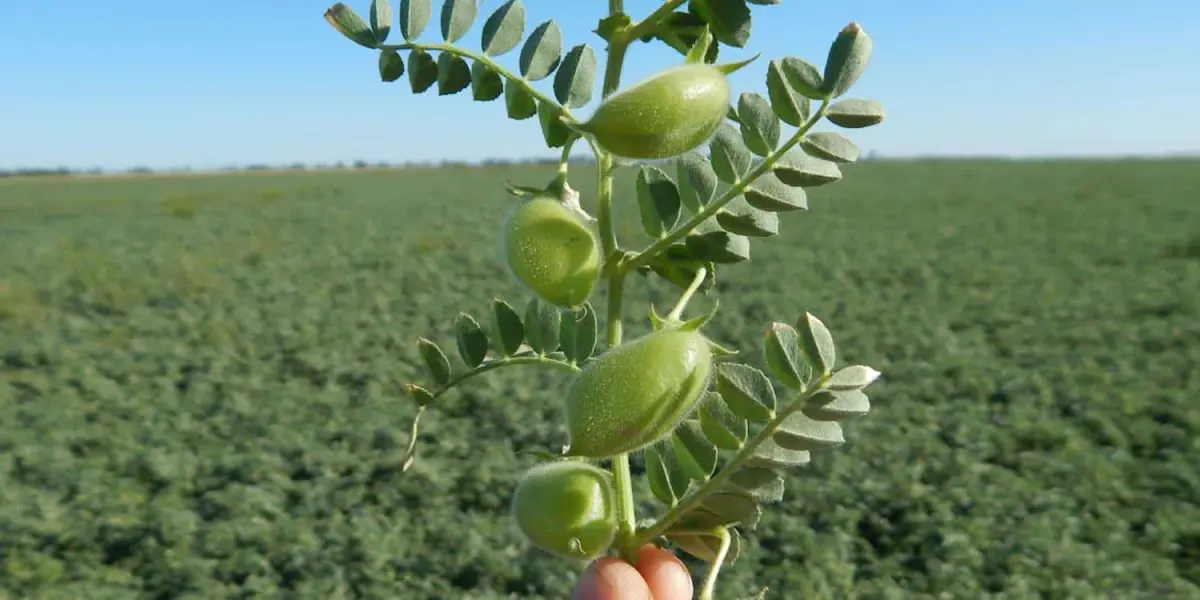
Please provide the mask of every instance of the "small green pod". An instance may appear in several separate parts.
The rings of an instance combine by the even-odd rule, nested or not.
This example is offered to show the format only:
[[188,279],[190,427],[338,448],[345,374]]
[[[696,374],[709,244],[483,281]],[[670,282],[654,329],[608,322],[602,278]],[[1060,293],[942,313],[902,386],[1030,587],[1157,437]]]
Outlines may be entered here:
[[583,303],[591,294],[597,281],[601,262],[601,250],[597,237],[581,217],[563,203],[548,195],[541,195],[524,200],[512,211],[503,228],[502,243],[508,268],[515,278],[545,302],[565,308],[575,307]]
[[528,470],[518,483],[512,501],[512,515],[517,527],[526,538],[539,547],[564,557],[579,559],[592,559],[611,547],[617,528],[615,491],[610,473],[593,465],[578,460],[561,460],[537,465]]
[[707,387],[712,369],[712,355],[708,339],[699,332],[679,329],[668,329],[655,332],[612,349],[590,362],[569,386],[566,401],[566,418],[570,439],[567,455],[594,458],[606,458],[640,449],[668,435],[697,404]]
[[717,66],[706,64],[686,64],[663,71],[606,98],[588,121],[577,127],[592,136],[598,146],[617,156],[632,159],[661,159],[681,155],[702,145],[714,135],[728,113],[731,93],[726,74]]

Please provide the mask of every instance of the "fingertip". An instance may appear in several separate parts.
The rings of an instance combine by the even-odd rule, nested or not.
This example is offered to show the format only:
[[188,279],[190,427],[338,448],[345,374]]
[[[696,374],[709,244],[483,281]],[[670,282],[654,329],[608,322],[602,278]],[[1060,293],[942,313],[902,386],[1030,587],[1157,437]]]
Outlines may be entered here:
[[[571,600],[658,600],[657,596],[652,596],[651,591],[641,573],[630,564],[615,557],[602,557],[593,562],[582,574]],[[670,596],[664,600],[674,600]]]
[[694,592],[692,579],[684,563],[670,551],[648,544],[639,551],[637,570],[644,579],[651,595],[654,600],[691,600]]

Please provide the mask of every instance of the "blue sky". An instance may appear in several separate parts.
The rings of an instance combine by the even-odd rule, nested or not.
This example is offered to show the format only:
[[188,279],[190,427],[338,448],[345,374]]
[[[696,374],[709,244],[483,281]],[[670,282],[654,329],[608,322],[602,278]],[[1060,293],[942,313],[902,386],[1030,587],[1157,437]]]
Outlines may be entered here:
[[[377,80],[375,54],[340,37],[321,18],[330,0],[216,0],[181,2],[60,0],[6,3],[0,35],[0,167],[214,167],[252,163],[426,160],[556,156],[542,145],[536,121],[507,121],[501,103],[473,103],[466,92],[459,96],[413,95],[403,81],[387,85]],[[726,60],[763,52],[758,62],[733,77],[738,91],[763,91],[767,60],[794,54],[821,65],[833,35],[849,21],[859,21],[875,40],[875,57],[851,95],[878,98],[888,111],[885,124],[853,134],[862,147],[889,156],[940,155],[1053,156],[1200,153],[1200,0],[973,0],[785,0],[779,6],[755,6],[752,50],[723,49]],[[588,41],[602,55],[603,41],[590,32],[607,3],[602,0],[524,0],[529,26],[552,17],[560,23],[566,46]],[[672,50],[638,45],[631,51],[624,81],[630,83],[680,59]],[[478,47],[481,22],[502,0],[482,0],[479,21],[460,43]],[[626,0],[626,10],[636,18],[650,12],[657,0]],[[436,19],[422,39],[440,42]],[[369,0],[356,0],[350,5],[365,16]],[[515,65],[516,51],[500,58],[504,65]],[[595,104],[575,112],[586,117]]]

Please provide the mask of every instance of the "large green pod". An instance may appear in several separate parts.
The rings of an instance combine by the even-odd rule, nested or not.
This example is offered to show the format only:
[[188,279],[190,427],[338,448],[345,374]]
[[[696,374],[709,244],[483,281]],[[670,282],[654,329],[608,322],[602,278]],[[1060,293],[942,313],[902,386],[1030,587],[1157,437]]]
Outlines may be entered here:
[[517,526],[524,536],[539,547],[562,556],[579,559],[594,558],[609,548],[614,538],[617,527],[614,487],[609,473],[595,466],[576,460],[562,460],[533,466],[519,481],[512,501],[512,515]]
[[680,155],[701,146],[714,135],[728,113],[731,93],[726,74],[717,66],[706,64],[686,64],[663,71],[606,98],[587,122],[578,128],[592,135],[600,147],[618,156],[634,159],[662,159]]
[[708,339],[699,332],[679,329],[669,329],[651,333],[634,341],[615,347],[588,364],[569,386],[566,402],[567,425],[570,437],[568,455],[595,458],[604,458],[640,449],[668,435],[696,405],[707,386],[712,368],[712,355]]
[[596,283],[601,263],[601,249],[596,235],[575,211],[548,194],[525,199],[513,210],[504,226],[502,242],[508,267],[515,278],[545,302],[567,308],[580,305],[589,297]]

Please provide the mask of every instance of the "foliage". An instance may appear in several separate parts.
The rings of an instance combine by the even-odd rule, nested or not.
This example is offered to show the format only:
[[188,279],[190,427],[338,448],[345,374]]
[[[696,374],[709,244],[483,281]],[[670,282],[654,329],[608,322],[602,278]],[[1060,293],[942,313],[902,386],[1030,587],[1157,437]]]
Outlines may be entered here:
[[[472,379],[439,403],[418,461],[399,472],[414,407],[400,385],[422,375],[411,332],[424,330],[456,359],[453,323],[462,309],[481,316],[492,309],[479,286],[511,299],[523,293],[503,272],[495,225],[512,206],[507,200],[480,201],[507,181],[552,177],[553,166],[6,183],[0,209],[0,537],[0,598],[197,598],[271,596],[302,598],[565,598],[577,578],[571,564],[520,543],[506,517],[516,480],[539,459],[521,451],[560,444],[566,438],[561,408],[545,395],[567,390],[562,372],[515,368]],[[861,166],[839,187],[811,191],[812,212],[762,247],[758,269],[731,269],[716,285],[722,315],[705,327],[711,337],[731,347],[760,349],[766,316],[803,302],[840,333],[839,362],[866,356],[887,376],[876,395],[888,419],[862,419],[841,450],[782,473],[787,496],[764,513],[721,583],[723,597],[747,597],[763,585],[786,597],[1194,598],[1200,592],[1197,455],[1200,337],[1194,291],[1200,288],[1200,260],[1167,250],[1196,237],[1200,168],[1195,161],[1045,162],[884,161]],[[627,290],[630,303],[672,302],[675,286],[652,278]],[[639,510],[657,507],[640,458],[633,462]],[[643,235],[637,211],[626,211],[615,225],[623,240]],[[585,209],[595,210],[596,182],[580,182]],[[649,323],[630,319],[627,336],[645,334]],[[633,191],[637,173],[623,173],[615,185]],[[756,352],[748,366],[766,371],[766,359]]]
[[[469,90],[475,102],[503,99],[508,119],[537,119],[547,148],[562,148],[558,173],[545,188],[524,183],[507,187],[523,200],[504,227],[508,270],[534,294],[520,323],[511,307],[496,303],[511,331],[495,331],[506,351],[489,355],[489,335],[478,326],[458,327],[457,347],[466,370],[456,375],[438,344],[422,337],[417,344],[431,384],[406,383],[405,388],[418,407],[402,469],[415,460],[423,415],[440,397],[466,379],[504,367],[539,365],[579,369],[566,398],[570,439],[561,454],[538,452],[549,462],[569,458],[609,459],[616,496],[614,552],[633,564],[645,543],[666,540],[710,565],[698,598],[712,600],[720,570],[740,555],[742,531],[754,528],[763,513],[763,498],[734,476],[754,468],[782,481],[774,471],[806,463],[811,453],[845,444],[842,421],[867,414],[870,404],[864,391],[881,373],[864,365],[838,363],[833,335],[817,317],[803,312],[793,329],[778,321],[766,330],[773,374],[789,383],[786,395],[778,397],[766,372],[733,363],[722,365],[724,377],[711,378],[712,359],[745,358],[697,333],[718,311],[687,319],[681,317],[696,293],[709,293],[719,271],[750,259],[751,238],[777,237],[781,212],[793,212],[805,191],[841,180],[841,166],[857,162],[860,149],[842,133],[811,131],[837,103],[833,125],[851,129],[877,125],[884,117],[878,101],[843,97],[865,72],[874,43],[858,23],[849,23],[833,38],[822,70],[800,57],[786,57],[771,65],[765,76],[770,98],[743,92],[734,107],[727,76],[752,64],[758,56],[717,63],[720,46],[744,49],[751,34],[752,13],[745,0],[667,0],[637,21],[613,0],[594,32],[607,42],[599,106],[583,121],[571,112],[592,102],[600,62],[587,42],[565,49],[559,26],[551,18],[527,32],[522,0],[507,0],[482,22],[478,51],[460,43],[480,17],[477,0],[443,0],[439,6],[441,42],[428,41],[436,4],[429,0],[400,0],[397,7],[401,44],[387,44],[393,22],[389,0],[372,0],[368,20],[340,1],[325,12],[326,21],[350,41],[377,52],[378,76],[386,84],[406,78],[412,94],[454,95]],[[657,341],[623,346],[626,278],[633,273],[662,278],[684,289],[666,319],[649,310]],[[676,181],[656,166],[641,165],[636,196],[643,229],[655,241],[631,252],[616,236],[614,216],[629,206],[612,187],[617,168],[644,159],[671,159],[679,169],[692,168]],[[582,211],[570,183],[569,152],[579,139],[589,144],[596,159],[598,236],[570,211]],[[657,40],[677,49],[685,60],[624,89],[620,79],[629,45]],[[630,457],[658,442],[651,472],[655,496],[667,506],[655,518],[639,519],[633,496]],[[594,314],[588,298],[599,278],[606,281],[604,350],[573,353],[579,315]],[[692,415],[701,398],[707,398],[712,413],[704,424]],[[516,72],[497,61],[520,46]],[[587,339],[596,340],[595,318],[587,320]],[[762,178],[770,184],[754,195],[747,192]],[[552,96],[535,84],[552,77]],[[681,187],[691,188],[685,217]],[[781,120],[796,128],[783,136]],[[466,313],[457,322],[478,323]],[[674,329],[691,335],[667,338]]]

